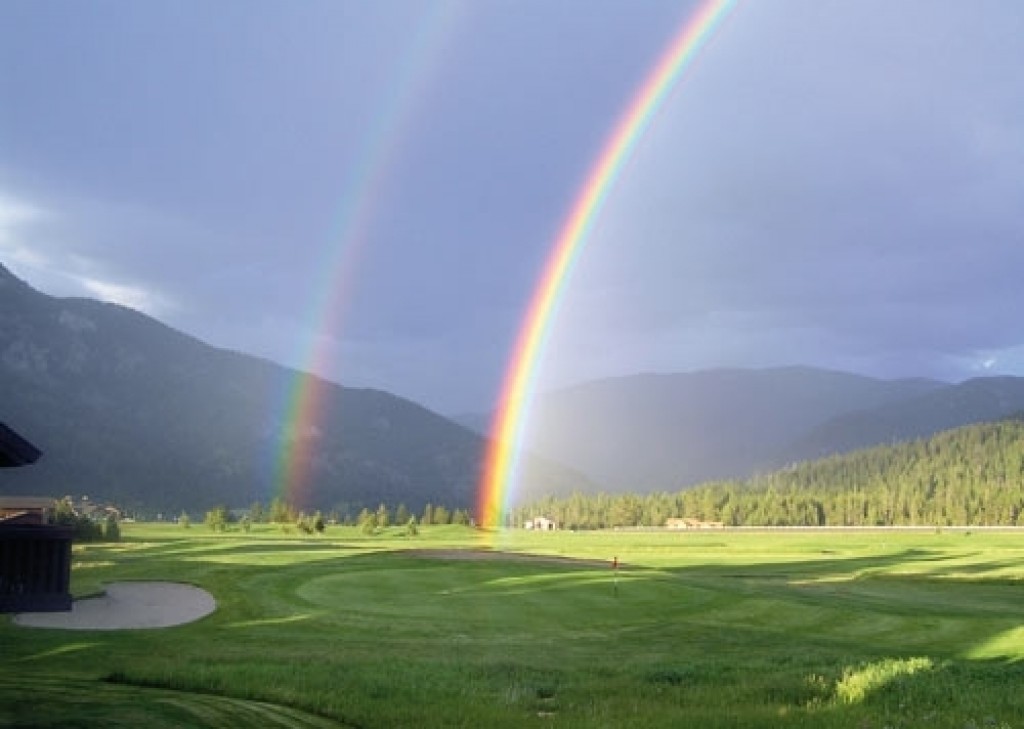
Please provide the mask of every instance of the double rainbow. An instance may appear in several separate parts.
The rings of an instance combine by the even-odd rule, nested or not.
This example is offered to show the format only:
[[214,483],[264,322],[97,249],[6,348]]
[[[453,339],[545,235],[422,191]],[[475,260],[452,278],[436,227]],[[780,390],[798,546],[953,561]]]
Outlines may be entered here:
[[491,430],[491,438],[478,491],[477,520],[482,526],[501,526],[516,477],[520,448],[536,377],[554,316],[570,275],[605,200],[639,140],[681,76],[735,4],[735,0],[710,0],[703,3],[687,19],[629,104],[591,169],[559,234],[542,272],[521,325],[511,360],[506,372]]
[[407,135],[407,127],[415,121],[415,109],[428,98],[444,51],[463,24],[463,8],[451,3],[436,3],[415,20],[414,33],[403,54],[396,59],[390,83],[384,85],[356,155],[348,167],[338,210],[333,217],[317,279],[310,287],[309,312],[302,320],[312,322],[298,348],[300,367],[291,373],[282,393],[273,458],[273,495],[301,509],[314,501],[311,467],[320,426],[327,416],[328,398],[335,384],[312,373],[327,373],[337,369],[335,333],[341,331],[347,302],[355,285],[354,275],[360,255],[371,236],[377,210],[392,171],[398,141]]

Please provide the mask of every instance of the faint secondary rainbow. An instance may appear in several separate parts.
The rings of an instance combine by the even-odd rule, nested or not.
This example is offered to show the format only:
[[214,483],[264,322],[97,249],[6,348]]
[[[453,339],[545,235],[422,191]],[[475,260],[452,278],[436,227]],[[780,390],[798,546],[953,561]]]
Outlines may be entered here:
[[354,285],[354,275],[360,255],[372,233],[372,226],[392,168],[395,153],[420,101],[427,95],[440,58],[461,21],[461,6],[453,3],[434,3],[418,21],[414,35],[397,64],[389,83],[382,89],[376,113],[370,122],[356,156],[347,167],[339,209],[332,217],[323,259],[307,292],[297,292],[309,297],[308,312],[302,321],[308,322],[297,348],[299,365],[286,384],[276,423],[272,470],[272,494],[301,509],[311,503],[311,468],[319,431],[329,405],[325,396],[331,384],[315,374],[333,371],[346,305]]
[[521,443],[535,382],[552,322],[573,267],[582,250],[599,211],[635,147],[678,80],[732,8],[736,0],[710,0],[703,3],[690,15],[628,105],[591,169],[563,225],[544,266],[525,314],[505,376],[491,430],[491,438],[478,491],[476,513],[480,524],[487,526],[501,525],[515,481]]

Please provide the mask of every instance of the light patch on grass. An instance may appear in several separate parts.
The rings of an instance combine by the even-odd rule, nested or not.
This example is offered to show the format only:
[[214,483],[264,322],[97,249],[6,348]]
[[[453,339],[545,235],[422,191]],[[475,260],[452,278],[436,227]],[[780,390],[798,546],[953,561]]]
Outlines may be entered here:
[[565,589],[591,584],[612,582],[613,577],[603,573],[585,572],[567,573],[539,574],[492,579],[464,589],[463,592],[495,592],[499,594],[522,594],[542,590]]
[[870,692],[875,691],[901,676],[910,676],[922,671],[932,671],[935,666],[933,660],[924,656],[905,659],[887,659],[867,664],[855,669],[845,669],[843,677],[836,684],[836,698],[841,703],[850,704],[862,702]]
[[114,566],[116,563],[112,561],[91,561],[87,562],[77,561],[72,563],[72,569],[77,570],[92,569],[97,568]]
[[270,565],[280,566],[324,560],[336,559],[343,555],[342,551],[320,550],[292,550],[254,551],[224,554],[206,554],[182,558],[185,561],[216,564]]
[[288,616],[241,621],[229,624],[227,627],[232,628],[245,628],[261,626],[286,624],[304,621],[320,616],[322,613],[303,613]]
[[36,654],[25,656],[19,659],[19,662],[40,660],[56,656],[90,649],[100,645],[94,642],[79,642],[77,643],[70,643],[45,651]]
[[824,585],[829,584],[850,583],[856,580],[859,575],[853,574],[830,574],[815,578],[791,580],[787,583],[796,586]]
[[1019,660],[1024,659],[1024,627],[1015,627],[996,635],[966,652],[966,658],[981,660],[990,659],[1002,659]]

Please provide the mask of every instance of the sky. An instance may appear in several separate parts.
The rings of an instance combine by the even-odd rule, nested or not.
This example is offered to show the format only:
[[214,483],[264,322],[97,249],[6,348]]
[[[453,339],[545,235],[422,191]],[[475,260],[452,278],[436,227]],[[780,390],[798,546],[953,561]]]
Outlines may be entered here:
[[[40,291],[57,296],[87,296],[129,305],[204,341],[324,375],[344,385],[385,389],[445,414],[490,410],[495,404],[523,316],[564,219],[620,116],[696,3],[654,0],[465,0],[153,1],[0,0],[0,262]],[[653,119],[598,215],[556,313],[538,377],[541,390],[638,372],[680,372],[712,367],[821,366],[881,377],[923,376],[955,381],[986,374],[1024,374],[1024,203],[1024,5],[1014,0],[756,0],[739,0]]]

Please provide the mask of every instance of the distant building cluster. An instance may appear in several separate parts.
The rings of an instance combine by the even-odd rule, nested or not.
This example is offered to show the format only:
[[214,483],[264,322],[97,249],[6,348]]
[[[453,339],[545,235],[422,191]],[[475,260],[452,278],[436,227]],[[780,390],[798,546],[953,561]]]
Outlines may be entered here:
[[92,502],[87,495],[77,500],[70,496],[66,496],[59,500],[49,497],[21,496],[0,496],[0,522],[6,525],[52,525],[64,522],[63,517],[67,515],[103,524],[109,518],[122,521],[122,509],[109,503]]
[[111,516],[118,521],[122,521],[122,509],[110,503],[102,503],[91,501],[88,496],[83,496],[76,501],[72,496],[66,495],[60,500],[63,507],[69,509],[75,516],[88,518],[97,522],[102,522]]
[[526,520],[523,525],[524,529],[539,531],[552,531],[557,529],[558,525],[556,521],[543,517],[536,517],[532,519]]
[[720,529],[724,528],[724,523],[720,521],[703,521],[696,518],[668,518],[665,524],[666,528],[682,530],[685,529]]

